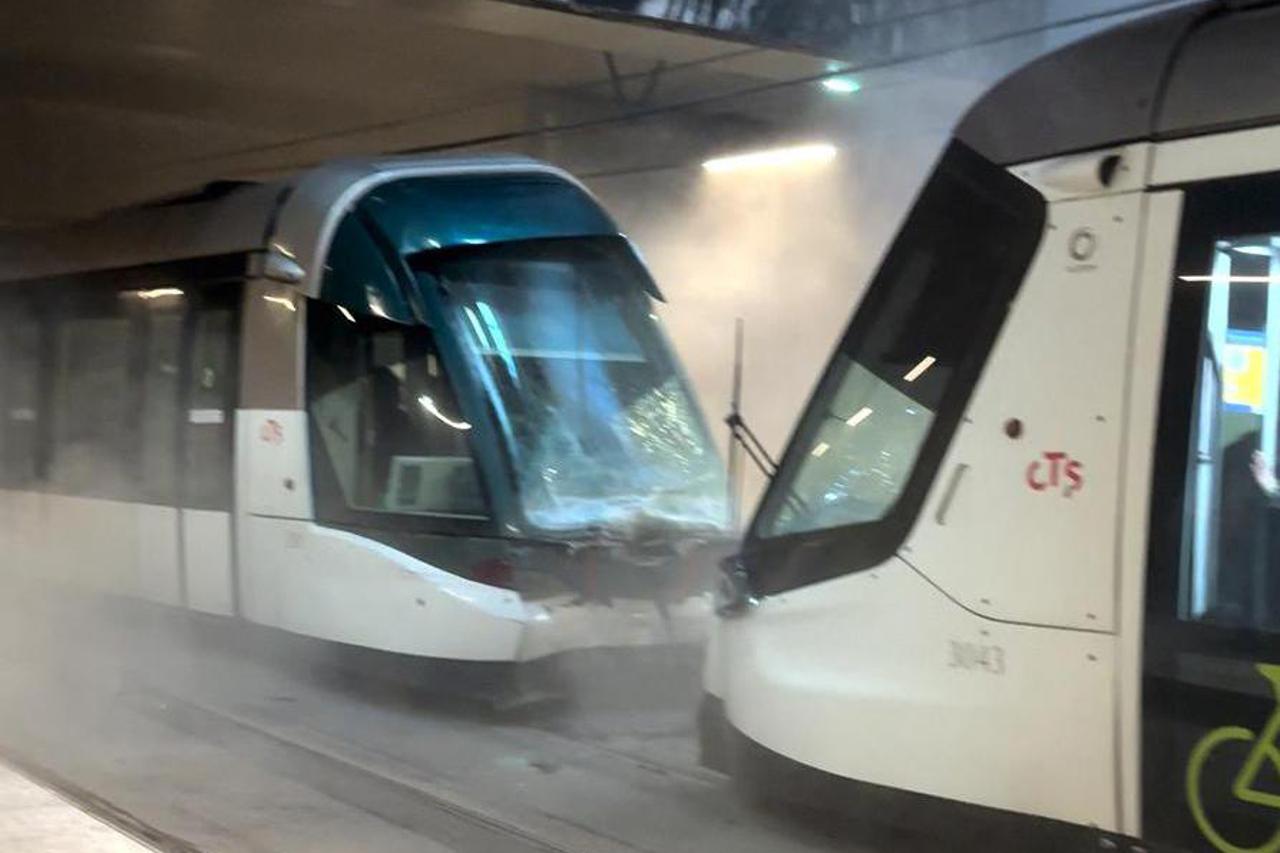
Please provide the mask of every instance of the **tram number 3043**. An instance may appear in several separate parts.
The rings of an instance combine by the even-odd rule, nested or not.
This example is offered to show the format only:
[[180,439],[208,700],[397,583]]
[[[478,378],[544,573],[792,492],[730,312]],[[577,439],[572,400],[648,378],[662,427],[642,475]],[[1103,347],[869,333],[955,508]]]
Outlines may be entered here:
[[994,675],[1002,675],[1006,672],[1005,652],[1002,646],[949,640],[950,653],[948,667],[953,668],[981,671]]

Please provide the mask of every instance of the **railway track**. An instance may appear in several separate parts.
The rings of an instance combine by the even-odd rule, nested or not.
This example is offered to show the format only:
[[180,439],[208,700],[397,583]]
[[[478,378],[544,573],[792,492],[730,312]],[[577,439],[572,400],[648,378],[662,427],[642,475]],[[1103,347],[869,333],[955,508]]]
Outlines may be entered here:
[[414,767],[386,753],[375,752],[298,727],[279,727],[152,689],[133,692],[125,699],[136,709],[194,737],[201,738],[300,781],[325,794],[403,828],[428,837],[456,850],[483,850],[498,853],[631,853],[643,849],[586,829],[554,825],[551,820],[516,819],[430,780]]
[[90,626],[70,608],[31,614],[40,626],[65,626],[58,630],[0,627],[4,666],[0,667],[0,755],[7,750],[86,808],[160,850],[178,853],[278,853],[296,850],[541,853],[803,853],[860,848],[802,822],[756,813],[734,800],[724,779],[694,764],[689,717],[682,706],[607,713],[492,714],[426,696],[413,685],[387,684],[334,668],[324,651],[280,637],[278,646],[218,640],[235,632],[137,620]]

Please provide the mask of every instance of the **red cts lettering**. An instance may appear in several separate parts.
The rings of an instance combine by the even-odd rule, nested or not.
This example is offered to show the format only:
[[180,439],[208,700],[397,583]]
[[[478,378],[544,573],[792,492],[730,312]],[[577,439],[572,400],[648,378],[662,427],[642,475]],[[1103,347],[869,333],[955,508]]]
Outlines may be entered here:
[[1050,471],[1048,485],[1056,487],[1060,481],[1060,467],[1059,463],[1068,455],[1063,452],[1050,452],[1046,451],[1043,456],[1050,464]]
[[1083,485],[1083,476],[1082,474],[1083,464],[1076,460],[1070,460],[1066,466],[1065,473],[1067,480],[1067,484],[1064,492],[1065,496],[1069,497],[1075,492],[1081,489]]
[[1062,487],[1062,495],[1069,497],[1084,486],[1083,463],[1070,457],[1068,453],[1057,451],[1045,451],[1041,458],[1030,463],[1027,468],[1025,478],[1028,485],[1032,490],[1039,492],[1052,488]]
[[1026,476],[1026,480],[1031,489],[1038,491],[1042,491],[1046,488],[1048,484],[1038,480],[1038,471],[1040,467],[1040,460],[1031,462],[1027,469]]

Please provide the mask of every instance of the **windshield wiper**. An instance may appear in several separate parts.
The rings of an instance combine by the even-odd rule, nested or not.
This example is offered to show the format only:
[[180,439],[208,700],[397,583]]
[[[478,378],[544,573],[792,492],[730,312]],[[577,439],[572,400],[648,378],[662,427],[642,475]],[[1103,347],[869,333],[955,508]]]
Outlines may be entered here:
[[[735,318],[735,350],[732,393],[730,411],[724,420],[730,431],[730,455],[728,463],[728,478],[730,503],[735,529],[739,528],[739,485],[740,472],[734,449],[740,446],[771,484],[778,474],[779,464],[770,454],[742,416],[740,411],[743,358],[743,318]],[[808,512],[808,505],[794,490],[793,486],[787,488],[784,499],[800,512]]]
[[737,410],[736,406],[725,419],[725,423],[729,426],[731,440],[737,442],[764,475],[771,480],[775,477],[778,471],[778,465]]

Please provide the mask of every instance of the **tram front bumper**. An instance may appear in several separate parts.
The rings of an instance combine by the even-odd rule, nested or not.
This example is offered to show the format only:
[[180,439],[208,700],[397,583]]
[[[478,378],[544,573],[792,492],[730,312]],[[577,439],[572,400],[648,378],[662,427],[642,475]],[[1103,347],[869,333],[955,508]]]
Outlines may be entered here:
[[581,601],[572,596],[566,595],[559,598],[526,603],[527,616],[518,654],[518,660],[528,661],[571,650],[611,647],[637,647],[702,643],[705,639],[712,624],[713,614],[709,596],[695,596],[660,609],[653,600],[619,598],[608,604]]

